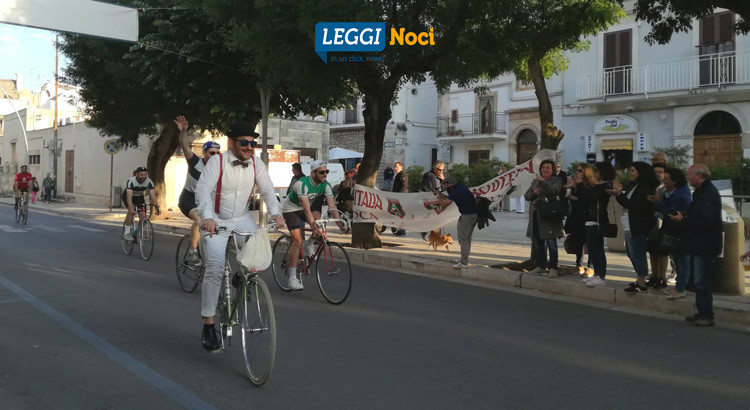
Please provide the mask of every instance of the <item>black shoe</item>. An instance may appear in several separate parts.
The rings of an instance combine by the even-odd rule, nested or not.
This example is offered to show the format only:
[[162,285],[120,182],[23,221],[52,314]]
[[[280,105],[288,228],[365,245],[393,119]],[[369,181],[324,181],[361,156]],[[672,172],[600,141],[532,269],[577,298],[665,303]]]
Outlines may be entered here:
[[654,285],[653,284],[653,289],[658,291],[664,289],[668,287],[667,281],[663,279],[658,279]]
[[653,287],[658,283],[659,279],[653,276],[650,276],[645,283],[645,286],[648,288]]
[[638,282],[632,282],[628,287],[624,289],[624,292],[628,294],[633,294],[644,293],[648,290],[646,286],[641,286],[636,283]]
[[707,316],[697,313],[699,314],[690,315],[685,318],[687,322],[689,322],[696,326],[707,327],[714,326],[715,322],[714,322],[713,318],[708,318]]
[[202,340],[203,348],[209,352],[214,353],[220,351],[221,345],[219,341],[217,336],[218,332],[214,326],[208,327],[204,327],[202,334]]
[[693,323],[698,319],[698,315],[697,314],[693,314],[685,317],[685,320],[688,322]]

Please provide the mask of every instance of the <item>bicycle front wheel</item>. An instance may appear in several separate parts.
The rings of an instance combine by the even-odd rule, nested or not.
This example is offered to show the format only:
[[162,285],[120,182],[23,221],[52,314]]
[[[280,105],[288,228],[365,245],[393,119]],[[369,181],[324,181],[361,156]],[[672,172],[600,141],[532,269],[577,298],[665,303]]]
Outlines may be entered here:
[[[202,278],[202,263],[197,265],[186,263],[186,259],[190,246],[190,235],[185,235],[179,241],[175,258],[177,278],[182,290],[188,293],[192,293],[196,289]],[[199,256],[202,261],[202,256],[200,253],[200,245],[198,248]]]
[[134,247],[134,243],[135,242],[124,239],[124,235],[128,226],[125,224],[123,224],[121,233],[120,237],[122,245],[123,250],[126,255],[130,255],[132,252]]
[[285,291],[291,291],[291,288],[288,286],[289,282],[289,272],[288,274],[290,252],[289,252],[292,241],[291,237],[285,234],[278,238],[274,244],[272,251],[272,270],[275,281],[280,288]]
[[15,212],[15,216],[17,224],[18,222],[19,224],[21,220],[22,210],[22,206],[20,205],[16,208]]
[[28,203],[24,202],[23,209],[23,214],[22,216],[24,226],[27,222],[28,218]]
[[246,297],[240,301],[239,312],[242,331],[242,340],[243,352],[247,373],[252,383],[258,386],[263,385],[271,375],[275,363],[276,345],[276,322],[274,310],[270,294],[267,285],[259,276],[255,275],[248,279],[246,287]]
[[153,227],[150,221],[146,219],[143,221],[142,226],[141,232],[139,234],[139,244],[142,258],[147,261],[151,258],[153,252],[154,244],[154,236]]
[[352,272],[350,260],[344,248],[340,245],[333,242],[328,242],[321,250],[317,256],[316,265],[316,273],[318,285],[322,294],[327,301],[336,305],[343,303],[347,298],[351,290]]

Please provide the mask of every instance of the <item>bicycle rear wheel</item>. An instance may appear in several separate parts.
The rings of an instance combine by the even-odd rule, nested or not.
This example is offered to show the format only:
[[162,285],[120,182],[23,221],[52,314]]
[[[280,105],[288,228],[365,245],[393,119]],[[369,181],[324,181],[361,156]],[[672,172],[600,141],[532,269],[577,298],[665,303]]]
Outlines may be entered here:
[[27,222],[28,218],[28,203],[26,202],[24,202],[23,207],[23,211],[22,218],[24,226]]
[[150,259],[153,253],[154,243],[154,236],[153,227],[150,221],[146,219],[147,220],[143,220],[141,232],[139,234],[139,245],[141,253],[142,258],[147,261]]
[[248,279],[245,298],[240,301],[240,305],[238,310],[242,333],[242,340],[243,352],[247,373],[252,383],[258,386],[263,385],[271,375],[275,363],[276,345],[276,322],[274,310],[270,294],[267,285],[257,274]]
[[322,294],[327,301],[336,305],[343,303],[347,298],[351,290],[352,272],[350,260],[344,248],[338,244],[333,242],[329,242],[319,251],[316,262],[316,273],[318,285]]
[[198,255],[202,262],[198,265],[189,264],[185,262],[190,246],[190,235],[185,235],[179,241],[175,258],[177,278],[182,290],[188,293],[191,293],[195,290],[202,279],[203,273],[203,261],[200,244],[198,248]]
[[134,243],[135,242],[124,239],[124,234],[128,228],[128,226],[127,225],[123,223],[122,230],[120,237],[122,245],[123,250],[126,255],[130,255],[131,254],[134,247]]
[[291,289],[288,285],[289,281],[289,275],[288,271],[289,263],[289,251],[292,241],[291,237],[285,234],[278,238],[274,244],[272,251],[272,270],[275,281],[280,288],[285,291],[291,291]]

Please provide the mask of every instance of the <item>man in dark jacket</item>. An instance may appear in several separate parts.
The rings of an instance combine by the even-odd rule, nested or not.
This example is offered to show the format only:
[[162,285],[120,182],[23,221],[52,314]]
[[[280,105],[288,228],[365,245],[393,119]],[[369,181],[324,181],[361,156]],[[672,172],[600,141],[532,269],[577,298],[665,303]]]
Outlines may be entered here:
[[[427,172],[423,175],[422,183],[420,189],[423,192],[433,192],[434,190],[443,191],[443,182],[445,165],[443,161],[436,161],[433,165],[431,170]],[[420,235],[423,240],[427,242],[426,236],[428,232],[421,232]]]
[[[392,192],[407,193],[408,191],[408,176],[403,169],[403,164],[400,162],[396,162],[394,166],[396,174],[395,179],[393,183],[393,187]],[[392,233],[397,236],[402,236],[406,234],[406,231],[403,229],[392,228]]]
[[452,267],[459,269],[470,266],[468,261],[471,248],[471,241],[474,229],[477,224],[477,210],[475,198],[470,189],[464,183],[458,183],[457,179],[453,176],[449,176],[443,181],[443,186],[447,189],[448,195],[446,196],[437,189],[433,191],[438,197],[444,208],[455,202],[461,215],[457,223],[458,240],[461,248],[461,259]]
[[694,187],[693,198],[687,213],[679,212],[675,215],[668,216],[674,221],[680,223],[685,231],[680,244],[681,250],[689,256],[688,266],[684,273],[692,272],[695,284],[696,302],[697,313],[686,317],[687,321],[699,326],[714,326],[714,313],[712,307],[712,291],[713,271],[715,260],[722,250],[722,229],[721,200],[719,192],[709,179],[711,174],[709,170],[704,164],[695,164],[688,169],[687,178],[690,185]]
[[387,191],[391,191],[393,185],[395,172],[393,168],[392,169],[390,165],[389,164],[383,172],[384,186],[384,190]]

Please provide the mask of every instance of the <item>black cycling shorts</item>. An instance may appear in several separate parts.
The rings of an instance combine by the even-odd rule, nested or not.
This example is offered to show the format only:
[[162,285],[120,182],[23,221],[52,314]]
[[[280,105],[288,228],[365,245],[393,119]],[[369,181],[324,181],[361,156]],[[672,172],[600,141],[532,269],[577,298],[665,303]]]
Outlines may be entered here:
[[[134,196],[133,195],[132,200],[134,207],[138,208],[141,207],[145,207],[146,203],[145,202],[145,198],[142,194],[141,196]],[[127,203],[127,196],[126,191],[123,191],[123,193],[121,197],[122,202],[125,208],[127,208],[128,204]]]
[[195,196],[195,192],[191,192],[183,189],[178,202],[178,206],[181,211],[186,217],[190,218],[189,214],[191,210],[197,208]]

